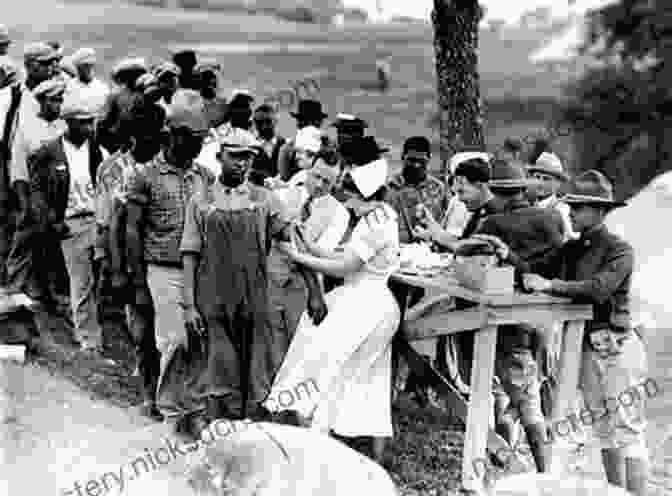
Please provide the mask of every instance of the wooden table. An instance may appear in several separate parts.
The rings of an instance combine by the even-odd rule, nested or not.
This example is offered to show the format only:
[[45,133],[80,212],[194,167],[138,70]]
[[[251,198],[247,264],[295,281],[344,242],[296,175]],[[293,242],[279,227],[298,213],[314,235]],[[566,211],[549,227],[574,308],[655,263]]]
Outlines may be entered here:
[[[534,325],[564,322],[560,367],[552,420],[560,419],[569,414],[576,392],[585,321],[593,318],[592,305],[572,304],[569,299],[542,294],[513,293],[509,294],[484,294],[461,287],[449,272],[440,272],[431,276],[415,276],[398,272],[391,277],[390,286],[400,302],[402,314],[401,324],[394,341],[395,348],[406,360],[410,368],[439,393],[447,396],[456,414],[464,419],[466,427],[462,467],[463,485],[465,489],[479,492],[483,486],[482,473],[476,474],[477,462],[487,460],[486,449],[493,453],[509,445],[491,428],[487,430],[494,406],[492,391],[498,325],[524,323]],[[409,341],[433,338],[476,329],[470,387],[471,392],[468,400],[421,356],[410,346]],[[439,294],[439,298],[460,298],[477,304],[465,310],[458,310],[425,317],[421,328],[415,328],[405,319],[411,311],[417,314],[418,305],[407,309],[409,291],[413,287],[426,289]],[[565,452],[554,444],[550,456],[558,462],[558,455]]]

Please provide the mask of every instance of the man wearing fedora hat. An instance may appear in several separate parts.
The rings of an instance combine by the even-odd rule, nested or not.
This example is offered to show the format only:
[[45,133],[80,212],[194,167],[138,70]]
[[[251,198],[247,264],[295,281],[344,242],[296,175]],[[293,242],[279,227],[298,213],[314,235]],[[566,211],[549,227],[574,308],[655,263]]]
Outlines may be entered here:
[[[318,128],[322,128],[323,122],[329,115],[323,111],[321,102],[311,99],[299,100],[297,112],[291,112],[292,117],[296,120],[297,131],[309,126]],[[289,180],[296,171],[294,166],[295,162],[295,155],[294,138],[287,141],[280,149],[278,159],[278,171],[281,179],[285,181]]]
[[[524,195],[530,183],[524,166],[521,162],[496,160],[493,164],[489,186],[502,210],[487,217],[472,237],[491,242],[497,247],[501,258],[515,267],[518,273],[529,271],[532,264],[544,262],[551,258],[563,244],[563,223],[558,211],[532,207]],[[516,417],[520,417],[538,472],[547,471],[546,433],[545,421],[541,407],[541,385],[535,356],[544,346],[542,334],[527,325],[501,326],[498,334],[495,389],[494,387],[496,430],[511,443],[515,434]]]
[[626,203],[614,200],[612,184],[600,171],[589,170],[576,178],[569,193],[563,199],[570,207],[573,227],[580,237],[565,244],[555,257],[533,268],[540,274],[524,274],[524,283],[527,289],[546,292],[593,304],[594,317],[587,327],[582,360],[580,386],[589,412],[605,412],[597,418],[593,416],[592,431],[600,443],[604,468],[609,482],[627,489],[637,496],[644,496],[647,492],[648,454],[645,439],[646,424],[644,398],[639,394],[631,394],[632,400],[626,406],[622,401],[615,412],[608,408],[608,402],[628,391],[636,391],[638,386],[647,380],[647,366],[646,353],[642,339],[633,329],[630,311],[630,292],[634,261],[633,250],[629,243],[608,231],[604,221],[608,212]]
[[532,189],[536,197],[536,201],[535,205],[541,208],[552,208],[557,210],[562,216],[565,228],[565,240],[571,239],[575,239],[579,236],[573,232],[571,222],[569,216],[569,206],[559,198],[559,192],[561,187],[569,180],[569,176],[565,172],[562,163],[558,156],[550,152],[543,152],[537,159],[535,163],[528,167],[528,171],[534,182]]

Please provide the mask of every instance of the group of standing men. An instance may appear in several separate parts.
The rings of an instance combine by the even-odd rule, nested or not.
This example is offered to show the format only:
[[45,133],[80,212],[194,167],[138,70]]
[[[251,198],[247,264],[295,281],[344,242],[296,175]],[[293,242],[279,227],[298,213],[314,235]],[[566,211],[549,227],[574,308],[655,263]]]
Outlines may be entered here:
[[[32,43],[24,49],[25,79],[6,56],[10,36],[0,27],[0,167],[0,257],[5,285],[53,308],[63,308],[69,297],[76,339],[84,350],[102,351],[100,303],[111,299],[126,304],[128,329],[137,350],[145,394],[145,414],[161,418],[157,399],[175,407],[179,395],[161,385],[176,353],[204,325],[193,300],[193,283],[184,279],[186,254],[203,247],[184,234],[185,225],[197,222],[187,208],[192,198],[208,195],[215,178],[247,172],[246,188],[276,191],[287,213],[308,225],[313,239],[332,251],[354,227],[340,195],[350,170],[378,160],[387,150],[366,134],[367,123],[354,115],[340,114],[334,123],[338,135],[334,145],[322,127],[327,116],[318,100],[302,100],[297,107],[297,135],[288,141],[276,134],[277,109],[265,104],[253,108],[254,96],[246,90],[235,90],[227,101],[217,93],[218,63],[198,61],[193,51],[182,52],[151,67],[141,58],[122,59],[113,69],[114,90],[95,77],[96,52],[82,48],[67,58],[50,43]],[[594,407],[642,380],[647,367],[641,339],[634,333],[629,311],[629,293],[633,264],[632,248],[604,228],[604,215],[622,204],[614,200],[610,182],[598,171],[590,171],[573,180],[569,194],[560,199],[559,190],[570,181],[558,157],[547,151],[527,166],[520,161],[520,147],[512,141],[497,159],[483,152],[462,152],[453,157],[448,177],[437,179],[428,173],[432,147],[425,137],[411,137],[403,144],[401,173],[389,180],[386,201],[399,213],[400,242],[428,241],[438,250],[457,251],[467,237],[492,244],[500,258],[514,266],[524,288],[567,296],[594,304],[595,318],[587,332],[581,383],[586,402]],[[538,350],[553,343],[540,343],[541,332],[527,327],[511,326],[500,330],[495,391],[497,428],[511,440],[514,417],[521,417],[539,471],[546,470],[546,433],[540,395]],[[278,367],[303,310],[318,316],[323,305],[313,279],[271,248],[268,268],[232,290],[246,292],[258,282],[268,288],[271,328],[270,367]],[[643,409],[638,403],[605,420],[595,429],[603,442],[603,459],[609,480],[643,495],[646,480]],[[471,335],[439,343],[437,357],[461,388],[468,388]],[[250,189],[224,187],[227,206]],[[39,349],[55,347],[47,329],[39,328]],[[231,321],[244,322],[255,318],[232,307]],[[340,282],[320,277],[318,287],[327,290]]]

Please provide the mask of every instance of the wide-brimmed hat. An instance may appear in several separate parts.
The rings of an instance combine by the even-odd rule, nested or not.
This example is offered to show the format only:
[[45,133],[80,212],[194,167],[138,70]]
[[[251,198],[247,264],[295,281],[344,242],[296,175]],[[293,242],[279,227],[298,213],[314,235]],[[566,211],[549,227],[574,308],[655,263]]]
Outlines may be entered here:
[[569,177],[565,172],[562,163],[557,155],[547,152],[543,152],[536,160],[535,164],[528,166],[528,172],[532,173],[537,172],[547,174],[557,178],[558,179],[564,181],[568,181]]
[[364,120],[356,116],[350,114],[338,113],[335,120],[330,126],[340,129],[353,129],[360,130],[364,129],[368,127],[368,123]]
[[491,178],[488,184],[490,188],[501,189],[517,189],[529,187],[530,183],[524,166],[521,162],[513,161],[496,160],[492,165],[491,174]]
[[297,108],[297,112],[289,112],[295,119],[304,119],[308,120],[321,119],[328,117],[328,114],[323,112],[321,102],[314,100],[300,100]]
[[562,198],[564,203],[578,205],[600,205],[615,208],[627,205],[627,202],[618,201],[614,200],[613,187],[610,181],[600,171],[594,170],[588,170],[580,175],[572,182],[570,192]]
[[349,157],[353,165],[360,166],[367,164],[378,159],[383,154],[389,152],[390,149],[386,147],[382,147],[378,144],[373,136],[364,136],[351,141],[345,144],[341,147],[341,151]]

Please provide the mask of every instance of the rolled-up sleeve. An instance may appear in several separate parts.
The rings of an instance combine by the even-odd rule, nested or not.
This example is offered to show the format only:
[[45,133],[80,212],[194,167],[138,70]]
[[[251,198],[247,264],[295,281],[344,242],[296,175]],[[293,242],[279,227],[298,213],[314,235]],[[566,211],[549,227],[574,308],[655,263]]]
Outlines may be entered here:
[[196,199],[192,199],[189,203],[187,207],[182,238],[179,251],[183,254],[201,254],[203,246],[202,229],[202,211]]
[[347,210],[340,203],[335,209],[325,229],[318,237],[316,241],[317,244],[320,249],[328,251],[333,251],[343,239],[349,223],[349,215]]

